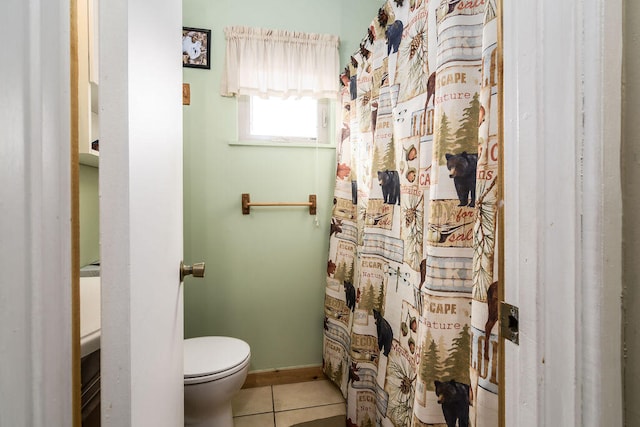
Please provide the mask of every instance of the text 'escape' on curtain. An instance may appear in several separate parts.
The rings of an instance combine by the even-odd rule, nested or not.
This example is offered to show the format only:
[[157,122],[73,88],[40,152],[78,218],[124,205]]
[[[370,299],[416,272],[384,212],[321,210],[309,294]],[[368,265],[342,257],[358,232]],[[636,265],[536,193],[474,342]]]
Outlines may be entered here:
[[325,373],[340,387],[347,400],[347,426],[498,426],[498,256],[496,252],[498,203],[498,80],[496,0],[395,0],[385,2],[374,19],[359,49],[342,75],[342,132],[337,151],[337,169],[326,285],[323,360]]

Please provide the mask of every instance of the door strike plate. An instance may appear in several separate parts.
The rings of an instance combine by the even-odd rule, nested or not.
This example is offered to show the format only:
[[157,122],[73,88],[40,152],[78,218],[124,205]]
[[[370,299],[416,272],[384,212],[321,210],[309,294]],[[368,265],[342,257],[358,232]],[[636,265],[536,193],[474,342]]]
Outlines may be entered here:
[[505,302],[500,302],[500,330],[501,336],[517,345],[519,344],[519,311],[518,307],[509,304]]

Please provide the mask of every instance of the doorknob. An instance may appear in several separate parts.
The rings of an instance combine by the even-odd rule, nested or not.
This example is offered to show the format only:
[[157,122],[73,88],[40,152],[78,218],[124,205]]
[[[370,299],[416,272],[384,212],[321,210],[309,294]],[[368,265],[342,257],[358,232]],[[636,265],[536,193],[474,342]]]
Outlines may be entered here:
[[182,260],[180,263],[180,282],[182,282],[186,276],[191,275],[194,277],[202,278],[205,274],[205,262],[198,263],[194,263],[193,266],[185,265]]

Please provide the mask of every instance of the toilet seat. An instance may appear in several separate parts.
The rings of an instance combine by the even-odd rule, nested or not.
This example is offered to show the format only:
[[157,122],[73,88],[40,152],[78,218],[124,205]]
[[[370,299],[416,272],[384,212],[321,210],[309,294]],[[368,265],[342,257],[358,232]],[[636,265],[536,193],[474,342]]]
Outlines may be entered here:
[[250,348],[247,343],[239,339],[229,337],[208,336],[204,337],[191,338],[184,340],[184,385],[195,384],[213,381],[229,376],[243,369],[248,365],[250,357]]

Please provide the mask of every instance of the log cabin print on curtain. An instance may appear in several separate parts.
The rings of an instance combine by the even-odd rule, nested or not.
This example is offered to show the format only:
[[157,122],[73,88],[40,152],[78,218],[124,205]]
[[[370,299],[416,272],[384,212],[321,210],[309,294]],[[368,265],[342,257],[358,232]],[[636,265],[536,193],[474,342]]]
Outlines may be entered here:
[[341,139],[338,143],[336,177],[326,287],[323,356],[324,372],[339,386],[347,401],[347,426],[497,426],[497,261],[496,246],[498,157],[497,106],[497,25],[495,0],[393,0],[382,4],[361,44],[342,74]]

